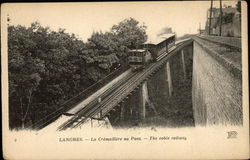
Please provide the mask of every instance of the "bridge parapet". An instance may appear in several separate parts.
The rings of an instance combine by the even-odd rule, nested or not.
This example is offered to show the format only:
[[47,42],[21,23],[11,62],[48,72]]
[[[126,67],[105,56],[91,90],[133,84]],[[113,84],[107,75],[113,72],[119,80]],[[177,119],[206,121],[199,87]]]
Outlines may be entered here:
[[211,36],[207,37],[203,36],[203,37],[194,36],[193,71],[192,93],[194,114],[195,120],[196,125],[224,124],[235,125],[241,125],[243,121],[242,116],[242,74],[241,51],[239,39],[230,39],[238,43],[232,43],[230,48],[229,38],[212,38]]

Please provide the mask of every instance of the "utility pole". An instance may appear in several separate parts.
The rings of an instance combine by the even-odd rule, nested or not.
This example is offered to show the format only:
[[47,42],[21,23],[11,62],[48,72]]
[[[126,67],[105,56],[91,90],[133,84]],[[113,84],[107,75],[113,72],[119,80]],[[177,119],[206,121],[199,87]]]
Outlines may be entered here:
[[222,0],[220,0],[220,21],[219,32],[219,36],[221,36],[222,32]]
[[201,34],[201,23],[199,21],[199,34]]
[[210,12],[209,21],[209,33],[208,33],[210,36],[211,24],[211,20],[212,14],[213,0],[211,0]]

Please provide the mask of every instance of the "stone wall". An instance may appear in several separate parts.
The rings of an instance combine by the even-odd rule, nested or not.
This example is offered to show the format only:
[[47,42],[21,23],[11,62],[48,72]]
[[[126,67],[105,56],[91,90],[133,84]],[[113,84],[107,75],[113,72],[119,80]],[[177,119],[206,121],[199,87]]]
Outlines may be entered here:
[[241,79],[230,72],[227,67],[220,62],[218,62],[215,58],[196,42],[194,40],[193,66],[192,94],[193,108],[194,112],[195,124],[200,125],[225,124],[234,125],[242,124],[242,83]]

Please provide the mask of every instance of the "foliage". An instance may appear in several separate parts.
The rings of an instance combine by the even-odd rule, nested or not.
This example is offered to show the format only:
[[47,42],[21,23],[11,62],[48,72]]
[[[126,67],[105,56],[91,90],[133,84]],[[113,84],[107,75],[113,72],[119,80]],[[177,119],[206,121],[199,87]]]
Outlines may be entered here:
[[146,42],[147,38],[146,31],[146,27],[145,25],[139,26],[139,22],[132,18],[128,19],[126,19],[118,24],[119,25],[114,25],[111,30],[113,31],[111,32],[119,38],[120,39],[117,39],[119,43],[120,44],[125,46],[129,48],[136,48],[141,44],[145,42]]
[[113,26],[110,32],[103,33],[99,32],[93,33],[85,44],[73,34],[66,33],[64,28],[57,31],[53,31],[48,27],[43,27],[37,22],[32,23],[30,27],[18,26],[9,25],[8,29],[8,45],[9,89],[9,110],[10,128],[23,128],[31,126],[50,113],[58,109],[63,102],[85,89],[113,71],[118,67],[126,64],[126,54],[129,48],[133,48],[146,41],[146,37],[145,26],[139,26],[139,22],[131,18],[123,21],[118,24]]

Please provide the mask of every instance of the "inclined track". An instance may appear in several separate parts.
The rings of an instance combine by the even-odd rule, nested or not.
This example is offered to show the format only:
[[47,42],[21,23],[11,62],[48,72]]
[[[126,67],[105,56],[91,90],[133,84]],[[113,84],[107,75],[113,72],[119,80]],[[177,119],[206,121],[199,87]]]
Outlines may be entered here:
[[157,70],[165,63],[169,56],[176,52],[179,49],[176,49],[184,43],[179,43],[176,47],[172,49],[170,53],[165,53],[166,56],[161,58],[158,62],[150,64],[147,68],[140,72],[132,72],[130,75],[114,85],[114,86],[104,92],[101,96],[103,100],[99,104],[97,100],[93,101],[84,107],[84,108],[74,115],[74,117],[59,127],[58,130],[64,130],[70,128],[72,129],[77,127],[86,122],[87,120],[88,119],[93,117],[99,113],[102,112],[102,114],[100,118],[102,118],[112,109],[116,106],[125,98],[137,87],[145,80]]

